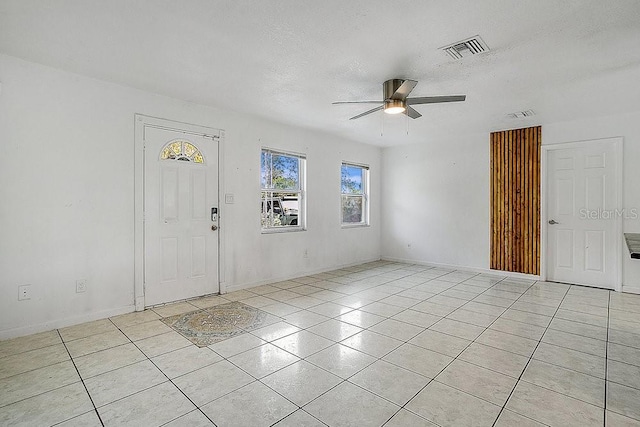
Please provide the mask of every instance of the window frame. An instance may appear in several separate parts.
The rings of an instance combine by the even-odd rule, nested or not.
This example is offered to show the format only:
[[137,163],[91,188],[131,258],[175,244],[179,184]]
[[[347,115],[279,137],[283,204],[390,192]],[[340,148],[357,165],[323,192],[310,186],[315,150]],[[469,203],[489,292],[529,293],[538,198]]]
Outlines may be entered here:
[[[271,193],[273,198],[273,193],[297,193],[299,202],[298,205],[298,225],[274,226],[269,226],[265,227],[260,220],[261,234],[271,234],[276,233],[306,231],[306,154],[277,149],[273,149],[266,147],[261,147],[260,151],[259,162],[260,166],[259,171],[260,201],[262,205],[263,193]],[[264,151],[273,155],[279,155],[296,158],[298,159],[298,186],[297,190],[287,191],[280,191],[268,186],[263,188],[262,181],[262,159]]]
[[[342,161],[340,167],[340,218],[341,228],[347,228],[370,227],[370,166],[366,164],[347,161]],[[362,221],[356,223],[354,222],[344,222],[343,198],[346,197],[360,196],[359,194],[347,193],[342,193],[342,168],[345,167],[356,167],[362,169],[363,173],[362,180],[362,200],[363,206]]]

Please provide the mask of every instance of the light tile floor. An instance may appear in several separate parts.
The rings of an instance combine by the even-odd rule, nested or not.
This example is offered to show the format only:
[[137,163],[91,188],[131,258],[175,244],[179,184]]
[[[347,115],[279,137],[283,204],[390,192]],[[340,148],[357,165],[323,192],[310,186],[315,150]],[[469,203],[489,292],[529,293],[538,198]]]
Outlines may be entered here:
[[[25,337],[0,342],[0,425],[132,426],[444,426],[640,426],[640,296],[582,287],[381,261],[217,296],[211,296]],[[158,319],[220,304],[238,300],[279,317],[282,321],[200,349]]]

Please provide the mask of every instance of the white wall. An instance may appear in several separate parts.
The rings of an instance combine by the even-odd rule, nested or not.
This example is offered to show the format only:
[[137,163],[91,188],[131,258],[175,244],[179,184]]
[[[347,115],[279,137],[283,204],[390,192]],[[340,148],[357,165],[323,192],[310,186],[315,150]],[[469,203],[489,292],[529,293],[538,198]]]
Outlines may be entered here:
[[382,193],[384,202],[382,208],[383,227],[382,248],[383,257],[402,260],[436,263],[478,268],[487,268],[489,251],[489,232],[485,225],[489,223],[489,162],[488,135],[473,135],[473,137],[388,148],[383,151],[383,164]]
[[[138,113],[226,130],[224,153],[224,186],[220,193],[235,193],[235,204],[222,206],[225,231],[226,282],[229,290],[380,258],[380,211],[379,207],[380,149],[307,130],[288,127],[247,116],[164,97],[64,72],[0,54],[0,146],[3,152],[0,159],[0,339],[63,326],[134,310],[134,114]],[[308,211],[308,232],[260,235],[258,210],[259,200],[259,154],[261,146],[307,153]],[[372,191],[371,227],[342,230],[339,223],[340,164],[342,160],[369,164],[371,168]],[[31,284],[32,300],[18,301],[18,285]],[[75,291],[75,279],[88,279],[87,291],[78,295]],[[308,259],[302,257],[303,249],[308,249]]]
[[[412,145],[390,148],[383,150],[382,194],[384,201],[382,208],[382,257],[388,259],[447,264],[489,270],[490,239],[489,136],[487,132]],[[557,123],[542,123],[542,144],[549,144],[620,136],[624,137],[624,192],[623,207],[640,209],[640,111],[628,114]],[[630,259],[626,246],[623,252],[623,289],[636,292],[640,290],[640,261]],[[640,232],[640,219],[626,219],[623,223],[623,232]]]

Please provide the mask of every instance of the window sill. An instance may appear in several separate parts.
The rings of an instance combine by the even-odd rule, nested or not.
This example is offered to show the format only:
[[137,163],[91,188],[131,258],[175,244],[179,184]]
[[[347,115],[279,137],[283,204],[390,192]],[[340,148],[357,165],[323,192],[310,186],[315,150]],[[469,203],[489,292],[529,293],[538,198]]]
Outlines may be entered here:
[[261,229],[261,234],[277,234],[281,233],[298,232],[306,231],[306,229],[302,227],[284,227],[280,228],[273,228]]
[[341,228],[343,229],[358,228],[366,228],[370,227],[370,224],[341,224]]

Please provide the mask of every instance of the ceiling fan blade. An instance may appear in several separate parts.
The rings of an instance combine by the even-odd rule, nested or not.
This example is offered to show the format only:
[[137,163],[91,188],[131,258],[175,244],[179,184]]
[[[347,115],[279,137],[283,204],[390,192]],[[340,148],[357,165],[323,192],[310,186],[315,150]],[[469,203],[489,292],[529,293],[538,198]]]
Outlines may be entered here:
[[413,119],[416,119],[422,116],[420,113],[411,107],[409,106],[408,105],[405,114],[406,114]]
[[407,98],[406,101],[408,105],[425,104],[437,103],[465,101],[467,95],[454,95],[450,96],[441,96],[425,97]]
[[406,99],[409,94],[414,88],[418,82],[414,80],[404,80],[403,82],[393,94],[392,93],[391,99],[398,100],[402,100]]
[[381,104],[385,102],[380,100],[378,101],[343,101],[333,102],[332,105],[343,104]]
[[383,109],[384,106],[382,105],[380,106],[375,108],[367,111],[356,116],[350,118],[350,120],[352,120],[360,118],[364,116],[372,113]]

